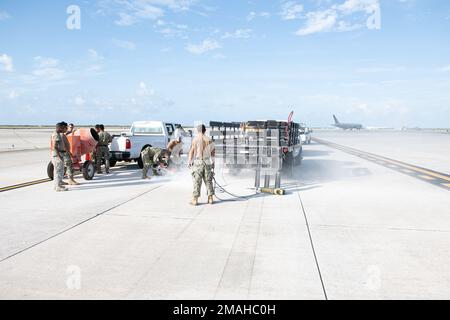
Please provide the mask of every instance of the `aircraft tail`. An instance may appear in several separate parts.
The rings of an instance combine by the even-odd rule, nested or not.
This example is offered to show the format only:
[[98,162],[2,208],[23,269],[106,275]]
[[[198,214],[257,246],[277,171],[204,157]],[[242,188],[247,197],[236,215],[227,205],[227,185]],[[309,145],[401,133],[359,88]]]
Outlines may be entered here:
[[333,116],[335,123],[336,124],[340,124],[340,123],[335,115],[333,115]]

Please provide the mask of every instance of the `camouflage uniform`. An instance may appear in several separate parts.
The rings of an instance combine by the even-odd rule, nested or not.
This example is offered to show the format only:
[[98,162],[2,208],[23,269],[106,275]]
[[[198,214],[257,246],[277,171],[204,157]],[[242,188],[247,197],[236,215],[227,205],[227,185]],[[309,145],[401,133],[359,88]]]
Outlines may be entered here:
[[[52,135],[51,140],[52,138],[52,163],[54,167],[54,175],[53,173],[54,180],[54,184],[56,190],[61,187],[63,182],[64,170],[64,163],[63,158],[65,155],[65,151],[66,151],[63,139],[61,134],[55,131]],[[59,152],[60,158],[58,155]]]
[[193,163],[192,171],[193,181],[193,197],[196,198],[200,197],[201,191],[202,182],[204,182],[206,186],[208,196],[214,196],[215,194],[213,183],[213,177],[211,156],[213,155],[214,149],[214,144],[212,140],[200,133],[192,142],[192,146],[195,151],[195,159]]
[[202,182],[203,180],[206,186],[208,196],[212,196],[215,195],[213,183],[213,179],[212,166],[211,164],[207,164],[204,160],[195,160],[193,166],[192,174],[193,178],[193,197],[199,198],[201,194],[201,190]]
[[110,153],[108,145],[112,142],[112,138],[110,134],[108,132],[102,131],[100,132],[99,133],[99,139],[95,153],[96,161],[97,172],[101,174],[101,169],[102,159],[104,159],[105,163],[105,167],[106,173],[109,173],[110,166],[109,161],[110,157]]
[[149,168],[152,168],[153,174],[157,176],[158,173],[154,165],[158,164],[161,160],[162,151],[160,148],[154,147],[147,147],[141,152],[141,156],[143,164],[143,173],[142,177],[143,179],[147,178],[147,175]]
[[70,179],[73,179],[74,173],[73,168],[73,164],[71,155],[70,150],[70,144],[66,135],[64,134],[61,135],[64,142],[65,147],[67,151],[66,152],[64,155],[64,165],[67,169],[67,174]]

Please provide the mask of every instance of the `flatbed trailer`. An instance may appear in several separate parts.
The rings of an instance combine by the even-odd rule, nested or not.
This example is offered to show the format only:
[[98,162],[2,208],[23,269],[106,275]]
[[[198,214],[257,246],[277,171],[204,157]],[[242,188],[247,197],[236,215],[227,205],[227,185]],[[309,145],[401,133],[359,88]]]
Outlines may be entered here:
[[269,121],[224,122],[210,121],[210,134],[215,144],[216,154],[216,158],[221,159],[224,167],[237,172],[242,169],[251,169],[255,170],[255,187],[259,189],[260,183],[260,175],[264,174],[264,187],[269,187],[270,181],[270,176],[275,176],[275,188],[280,188],[281,172],[284,165],[288,165],[292,167],[301,163],[302,155],[302,146],[300,138],[300,125],[294,122],[269,120]]

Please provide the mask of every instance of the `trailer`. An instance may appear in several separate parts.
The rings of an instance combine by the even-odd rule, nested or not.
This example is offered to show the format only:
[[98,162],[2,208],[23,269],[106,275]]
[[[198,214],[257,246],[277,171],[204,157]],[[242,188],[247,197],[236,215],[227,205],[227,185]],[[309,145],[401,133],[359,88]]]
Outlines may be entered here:
[[[95,164],[92,158],[92,154],[97,145],[99,138],[98,133],[92,128],[83,128],[75,130],[75,132],[67,136],[70,146],[70,152],[72,156],[73,169],[82,173],[85,180],[93,180],[95,173]],[[52,162],[49,162],[47,166],[47,175],[52,181],[54,178],[54,167]]]
[[291,121],[262,120],[258,121],[234,122],[228,122],[210,121],[210,135],[215,144],[216,153],[216,157],[222,160],[224,167],[234,171],[238,171],[242,169],[248,169],[255,170],[255,188],[259,189],[260,185],[261,173],[264,177],[264,187],[267,188],[270,186],[271,175],[275,177],[275,188],[280,188],[282,168],[288,166],[293,170],[294,166],[300,165],[302,157],[302,144],[300,138],[300,124]]

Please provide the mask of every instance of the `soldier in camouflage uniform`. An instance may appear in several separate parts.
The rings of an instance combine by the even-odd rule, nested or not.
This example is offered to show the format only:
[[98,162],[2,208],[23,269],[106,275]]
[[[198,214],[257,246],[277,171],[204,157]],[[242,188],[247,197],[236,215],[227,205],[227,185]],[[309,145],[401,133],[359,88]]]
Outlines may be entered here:
[[193,197],[191,204],[195,206],[198,205],[198,199],[201,194],[201,187],[203,181],[206,185],[208,197],[208,203],[213,204],[214,200],[213,196],[215,195],[213,183],[213,174],[215,153],[215,149],[213,141],[205,135],[206,129],[204,125],[197,126],[198,135],[193,139],[191,148],[189,154],[189,166],[192,170],[193,182]]
[[54,179],[54,190],[58,192],[63,191],[67,191],[67,189],[62,185],[63,181],[64,171],[64,156],[66,152],[65,146],[62,137],[63,131],[63,127],[61,122],[56,125],[56,129],[53,133],[51,138],[52,144],[51,142],[52,148],[52,162],[54,169],[53,177]]
[[105,164],[105,168],[106,174],[109,174],[110,165],[109,161],[110,157],[110,153],[108,145],[112,142],[112,138],[110,134],[109,133],[105,131],[104,125],[97,125],[96,128],[98,132],[99,136],[99,140],[97,146],[95,154],[96,160],[97,173],[101,174],[102,173],[101,169],[102,159],[104,159]]
[[163,150],[159,148],[155,147],[150,147],[150,146],[141,151],[141,156],[143,164],[143,170],[142,179],[150,179],[147,175],[149,168],[151,168],[153,172],[153,175],[158,175],[158,170],[157,172],[156,166],[162,163],[167,166],[169,159],[171,153],[167,150]]
[[[67,137],[68,133],[68,128],[67,124],[63,121],[63,134],[61,135],[64,143],[66,152],[64,155],[64,165],[66,169],[67,167],[67,175],[69,179],[68,182],[69,185],[78,185],[79,183],[74,180],[74,174],[72,158],[71,149],[69,141]],[[64,182],[63,184],[68,184]]]

